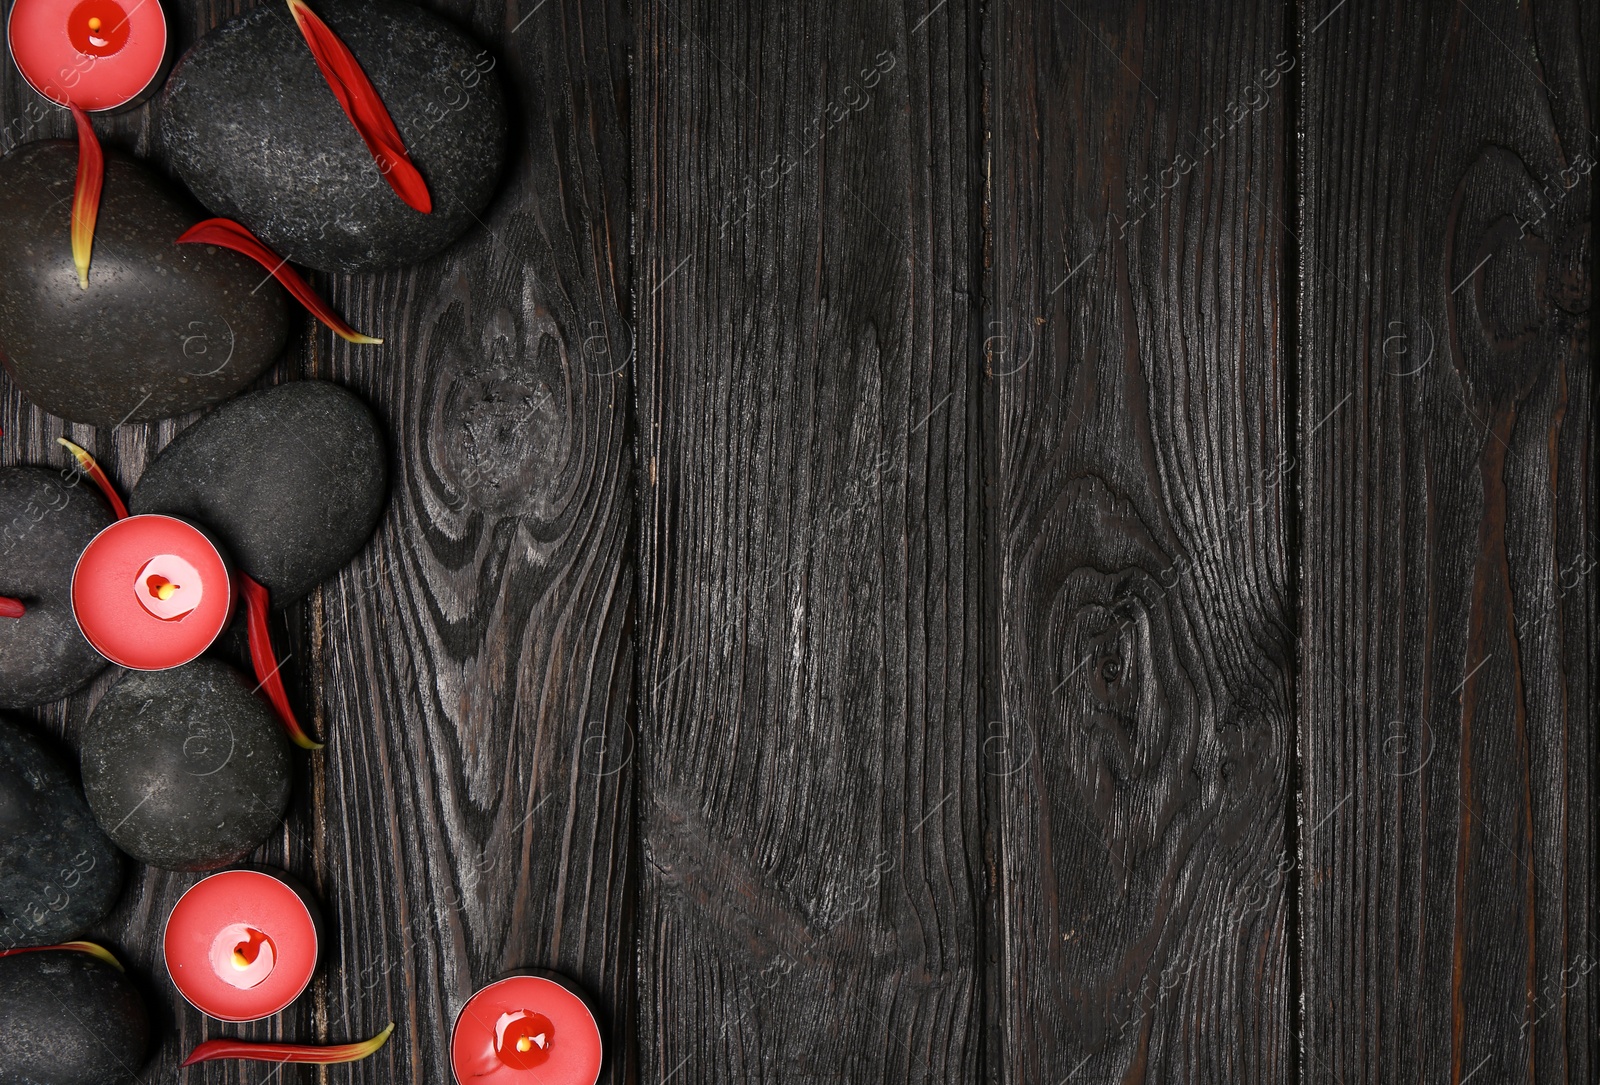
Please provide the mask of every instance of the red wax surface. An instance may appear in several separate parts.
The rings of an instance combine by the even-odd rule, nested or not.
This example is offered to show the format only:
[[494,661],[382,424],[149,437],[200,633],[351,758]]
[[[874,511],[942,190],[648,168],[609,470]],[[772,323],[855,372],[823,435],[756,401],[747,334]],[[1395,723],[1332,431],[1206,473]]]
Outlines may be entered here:
[[304,991],[314,972],[318,951],[316,923],[305,901],[288,884],[262,871],[234,870],[208,876],[183,895],[170,914],[164,936],[164,954],[169,974],[181,994],[198,1009],[213,1018],[233,1022],[253,1021],[281,1011]]
[[77,623],[92,647],[114,663],[135,670],[157,670],[179,666],[196,658],[212,644],[230,621],[236,600],[229,569],[215,544],[199,529],[180,519],[159,515],[141,515],[118,520],[97,534],[79,558],[72,581],[72,604]]
[[159,76],[168,45],[167,21],[158,0],[14,0],[7,26],[8,46],[20,72],[34,90],[61,105],[76,104],[87,111],[113,109],[140,97]]
[[459,1085],[594,1085],[602,1067],[603,1045],[597,1022],[583,999],[560,981],[542,976],[518,974],[492,983],[472,995],[456,1019],[451,1047],[452,1067]]

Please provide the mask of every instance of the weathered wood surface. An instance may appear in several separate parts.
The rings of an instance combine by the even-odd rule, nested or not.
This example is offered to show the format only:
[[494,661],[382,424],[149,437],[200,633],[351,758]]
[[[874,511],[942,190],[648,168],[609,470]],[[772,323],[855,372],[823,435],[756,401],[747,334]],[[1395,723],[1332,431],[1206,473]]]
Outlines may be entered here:
[[[349,385],[375,406],[392,437],[393,499],[371,548],[284,620],[293,692],[329,748],[304,757],[291,818],[255,860],[296,872],[324,899],[334,940],[308,997],[266,1023],[220,1027],[183,1004],[159,963],[160,924],[192,877],[139,870],[103,931],[145,986],[166,1038],[142,1082],[448,1082],[446,1035],[467,992],[511,968],[552,966],[582,981],[605,1018],[608,1081],[1321,1082],[1594,1081],[1600,927],[1595,892],[1592,222],[1597,16],[1592,5],[1461,0],[1125,5],[1047,0],[750,5],[701,0],[429,0],[480,36],[515,96],[519,143],[504,191],[482,226],[440,259],[402,272],[319,280],[341,310],[388,345],[353,349],[310,324],[268,382],[316,376]],[[58,434],[93,449],[125,488],[187,420],[95,430],[41,415],[0,375],[0,462],[63,463]],[[373,1061],[327,1073],[242,1064],[178,1073],[181,1055],[210,1035],[345,1041],[396,1020],[395,1040]],[[7,61],[0,68],[0,146],[71,133],[68,117],[41,108]],[[32,717],[69,744],[111,675]],[[183,44],[250,1],[167,0]],[[108,144],[155,156],[149,108],[96,122]]]
[[[309,996],[257,1026],[220,1026],[187,1007],[166,978],[158,947],[165,914],[194,877],[140,870],[103,935],[125,953],[158,1009],[165,1042],[143,1080],[258,1081],[273,1070],[248,1063],[178,1072],[175,1064],[200,1040],[217,1034],[320,1042],[368,1036],[395,1020],[396,1036],[377,1057],[337,1073],[352,1081],[448,1081],[447,1031],[472,989],[513,968],[549,967],[576,978],[600,1005],[611,1058],[606,1080],[627,1078],[633,1023],[627,898],[632,814],[631,649],[628,627],[632,596],[630,411],[628,68],[632,24],[621,3],[436,4],[483,40],[515,100],[521,133],[504,189],[484,225],[441,258],[402,272],[321,282],[351,321],[387,337],[384,348],[349,348],[309,322],[299,344],[264,382],[300,376],[332,379],[360,393],[377,411],[392,439],[392,499],[372,547],[290,616],[302,704],[328,749],[302,757],[294,811],[281,835],[251,859],[298,874],[322,899],[333,941]],[[95,452],[125,488],[185,421],[93,431],[42,415],[3,378],[3,462],[60,462],[54,438],[64,432]],[[0,111],[21,141],[72,134],[70,117],[39,107],[8,62]],[[151,106],[96,126],[108,142],[152,156]],[[247,6],[166,4],[184,42]],[[112,675],[86,693],[35,715],[70,739]],[[317,1071],[289,1068],[276,1076],[310,1081]]]
[[[190,1007],[171,984],[161,959],[160,940],[165,917],[196,876],[158,871],[130,862],[130,875],[119,907],[95,934],[119,954],[145,996],[163,1044],[138,1071],[142,1082],[200,1079],[200,1072],[180,1073],[176,1065],[201,1040],[224,1034],[258,1039],[306,1036],[313,1031],[313,1004],[304,998],[266,1021],[247,1026],[221,1026]],[[99,428],[66,423],[33,407],[0,371],[0,462],[64,466],[71,462],[55,438],[65,436],[91,451],[126,495],[152,457],[195,416],[154,423]],[[290,813],[283,827],[251,860],[291,872],[309,883],[319,876],[313,853],[319,829],[320,788],[306,758],[296,755],[297,780]],[[75,138],[71,117],[29,91],[7,54],[0,75],[0,154],[37,139]],[[63,753],[70,754],[79,728],[119,672],[112,667],[85,690],[67,700],[18,715],[32,718],[42,730],[64,740]],[[151,104],[111,118],[97,118],[95,126],[104,143],[151,160],[157,151]],[[235,6],[186,0],[164,5],[180,48],[240,9]],[[294,648],[305,662],[301,623],[303,607],[297,606],[277,626],[284,651]],[[257,1082],[260,1069],[243,1063],[210,1069],[205,1081],[234,1083]],[[284,362],[262,377],[261,385],[292,377],[300,370],[299,351],[291,351]],[[249,661],[240,644],[226,644],[223,654],[244,670]],[[302,666],[284,668],[292,694],[298,694]],[[197,340],[193,348],[197,360],[207,345]],[[68,223],[63,209],[63,240]]]
[[649,1081],[977,1081],[979,1074],[979,901],[977,441],[969,336],[974,306],[974,89],[968,82],[976,6],[802,3],[760,6],[669,1],[641,3],[636,128],[639,228],[640,633],[639,898],[640,1077]]
[[1590,329],[1597,18],[1592,3],[1350,2],[1338,11],[1311,4],[1300,13],[1304,56],[1301,449],[1303,500],[1301,734],[1303,770],[1305,1081],[1587,1082],[1596,1080],[1596,976],[1600,930],[1595,926],[1593,364]]
[[627,59],[632,28],[621,4],[552,0],[540,5],[484,2],[444,8],[488,45],[516,105],[519,134],[505,188],[480,227],[441,258],[412,270],[339,282],[332,296],[358,326],[380,328],[387,345],[373,355],[342,343],[318,354],[314,371],[357,389],[376,406],[394,442],[391,504],[374,545],[322,595],[314,616],[322,726],[337,748],[326,767],[318,866],[341,938],[317,998],[317,1028],[332,1039],[368,1034],[395,1019],[397,1042],[344,1076],[360,1082],[449,1081],[448,1030],[471,991],[510,970],[549,967],[575,979],[598,1004],[611,1057],[606,1080],[624,1080],[629,1062],[632,951],[627,899],[632,826],[631,601],[630,331],[623,315],[630,290]]
[[987,366],[994,450],[991,549],[999,587],[985,613],[997,624],[999,701],[991,728],[989,814],[998,851],[997,970],[989,984],[1000,1034],[993,1070],[1006,1081],[1278,1082],[1292,1075],[1292,899],[1278,870],[1290,844],[1285,823],[1293,758],[1291,598],[1282,472],[1287,450],[1283,306],[1290,53],[1279,5],[1076,5],[1037,0],[994,9],[992,257]]

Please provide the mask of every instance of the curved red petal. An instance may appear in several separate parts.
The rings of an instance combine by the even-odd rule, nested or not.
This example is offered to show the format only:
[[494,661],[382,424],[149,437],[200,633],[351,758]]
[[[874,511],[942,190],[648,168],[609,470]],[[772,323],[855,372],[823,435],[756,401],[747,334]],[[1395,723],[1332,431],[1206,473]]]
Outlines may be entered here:
[[23,603],[18,599],[12,597],[0,596],[0,618],[20,619],[25,615],[26,609]]
[[204,243],[226,248],[251,258],[269,271],[303,306],[340,337],[357,344],[381,344],[384,340],[359,333],[340,317],[283,258],[274,253],[241,224],[224,218],[212,218],[196,224],[179,237],[175,243]]
[[57,443],[66,448],[75,458],[84,474],[88,476],[106,498],[112,509],[115,518],[119,520],[128,517],[128,511],[123,501],[109,478],[90,453],[66,438],[57,438]]
[[107,949],[97,943],[86,941],[74,941],[66,943],[45,946],[16,948],[0,951],[0,958],[21,954],[35,952],[66,951],[81,952],[95,957],[113,966],[119,971],[126,971],[119,960]]
[[321,749],[324,745],[315,741],[302,729],[290,703],[281,678],[281,665],[272,646],[268,619],[270,612],[270,597],[268,589],[240,571],[237,575],[247,609],[247,625],[250,656],[260,688],[264,690],[290,737],[298,746],[309,750]]
[[70,233],[74,264],[77,270],[81,289],[88,290],[88,273],[104,178],[104,157],[102,149],[86,113],[75,104],[70,107],[76,126],[79,143],[79,155],[71,217]]
[[372,1055],[386,1043],[396,1026],[391,1022],[382,1032],[366,1041],[341,1045],[309,1045],[282,1043],[263,1043],[226,1039],[208,1040],[197,1046],[181,1065],[185,1067],[203,1062],[225,1059],[231,1059],[328,1065],[358,1061]]
[[422,213],[431,213],[431,196],[424,180],[411,161],[402,139],[379,95],[347,46],[302,0],[288,0],[291,12],[328,86],[366,145],[388,184],[407,205]]

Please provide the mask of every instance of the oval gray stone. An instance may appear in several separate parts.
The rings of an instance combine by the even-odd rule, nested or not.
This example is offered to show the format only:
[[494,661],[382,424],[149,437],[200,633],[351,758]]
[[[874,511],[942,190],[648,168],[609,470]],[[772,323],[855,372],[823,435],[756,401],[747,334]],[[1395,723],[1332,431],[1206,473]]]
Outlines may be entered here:
[[80,756],[85,794],[98,823],[119,847],[144,863],[170,870],[211,870],[242,858],[262,843],[282,820],[290,797],[290,754],[283,728],[270,708],[254,695],[238,673],[216,660],[202,659],[179,668],[153,672],[128,672],[108,691],[91,716],[81,737]]
[[184,431],[147,469],[128,502],[133,514],[162,513],[191,519],[216,535],[240,568],[269,589],[275,606],[287,605],[345,566],[370,538],[383,508],[389,471],[378,421],[356,396],[339,386],[321,381],[296,381],[251,393],[229,402]]
[[316,0],[311,6],[346,44],[377,91],[430,191],[433,211],[425,215],[407,206],[387,183],[365,144],[333,95],[285,4],[265,4],[222,25],[195,44],[175,65],[162,100],[161,133],[166,159],[200,200],[216,214],[242,222],[280,255],[311,268],[335,272],[374,270],[420,261],[440,251],[474,224],[494,193],[506,154],[507,112],[492,56],[450,24],[414,5],[366,0]]
[[14,722],[0,716],[0,925],[0,949],[58,944],[84,934],[115,907],[122,885],[122,857],[95,823],[77,782],[67,768],[37,739]]
[[70,695],[102,671],[108,663],[86,642],[74,619],[70,600],[71,578],[77,559],[94,535],[113,521],[102,498],[87,481],[67,482],[56,469],[23,466],[0,468],[0,595],[19,599],[27,610],[21,619],[0,618],[0,708],[16,708],[49,702]]
[[26,953],[0,960],[0,1074],[0,1085],[116,1085],[137,1080],[149,1049],[151,1028],[147,1011],[135,987],[121,971],[88,954],[71,950]]
[[217,403],[245,387],[282,353],[289,331],[286,295],[258,264],[236,253],[207,245],[175,245],[176,238],[202,217],[164,181],[127,156],[109,150],[87,291],[81,290],[71,252],[69,221],[78,158],[76,142],[57,140],[26,144],[0,162],[0,360],[24,393],[42,409],[73,421],[106,426],[165,418]]

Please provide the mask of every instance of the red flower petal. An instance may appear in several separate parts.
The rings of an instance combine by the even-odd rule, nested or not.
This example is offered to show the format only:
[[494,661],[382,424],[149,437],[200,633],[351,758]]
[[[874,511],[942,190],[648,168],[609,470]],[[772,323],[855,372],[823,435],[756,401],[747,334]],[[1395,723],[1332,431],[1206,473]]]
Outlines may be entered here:
[[380,97],[346,45],[302,0],[288,0],[289,8],[328,86],[368,148],[388,184],[407,205],[422,213],[431,213],[431,196],[424,180],[411,161],[402,139]]
[[77,269],[81,289],[88,290],[88,273],[104,177],[104,159],[103,152],[86,113],[74,103],[70,108],[76,124],[79,141],[79,157],[71,216],[71,241],[74,263]]
[[114,966],[119,971],[125,971],[119,960],[107,949],[94,942],[82,941],[76,941],[56,945],[18,948],[0,951],[0,959],[14,955],[33,952],[62,951],[72,951],[86,953]]
[[108,501],[116,518],[120,520],[128,516],[127,509],[111,481],[93,457],[84,449],[65,438],[58,438],[57,442],[69,450],[77,460],[81,469],[96,485]]
[[270,599],[268,589],[240,571],[237,575],[247,609],[248,642],[252,663],[261,688],[265,691],[291,739],[302,748],[313,750],[324,748],[322,744],[309,737],[301,727],[289,701],[280,674],[281,668],[272,645],[268,622]]
[[26,614],[26,608],[21,601],[12,597],[0,596],[0,618],[20,619]]
[[262,243],[244,226],[225,218],[212,218],[196,224],[179,237],[176,243],[206,243],[229,249],[249,257],[271,272],[294,297],[324,324],[342,338],[357,344],[381,344],[383,340],[362,334],[350,326],[321,299],[297,272]]
[[372,1055],[384,1045],[394,1030],[394,1024],[390,1023],[380,1034],[366,1041],[351,1044],[328,1046],[254,1042],[226,1039],[209,1040],[199,1044],[181,1065],[185,1067],[198,1063],[222,1059],[235,1059],[287,1063],[333,1064],[358,1061]]

